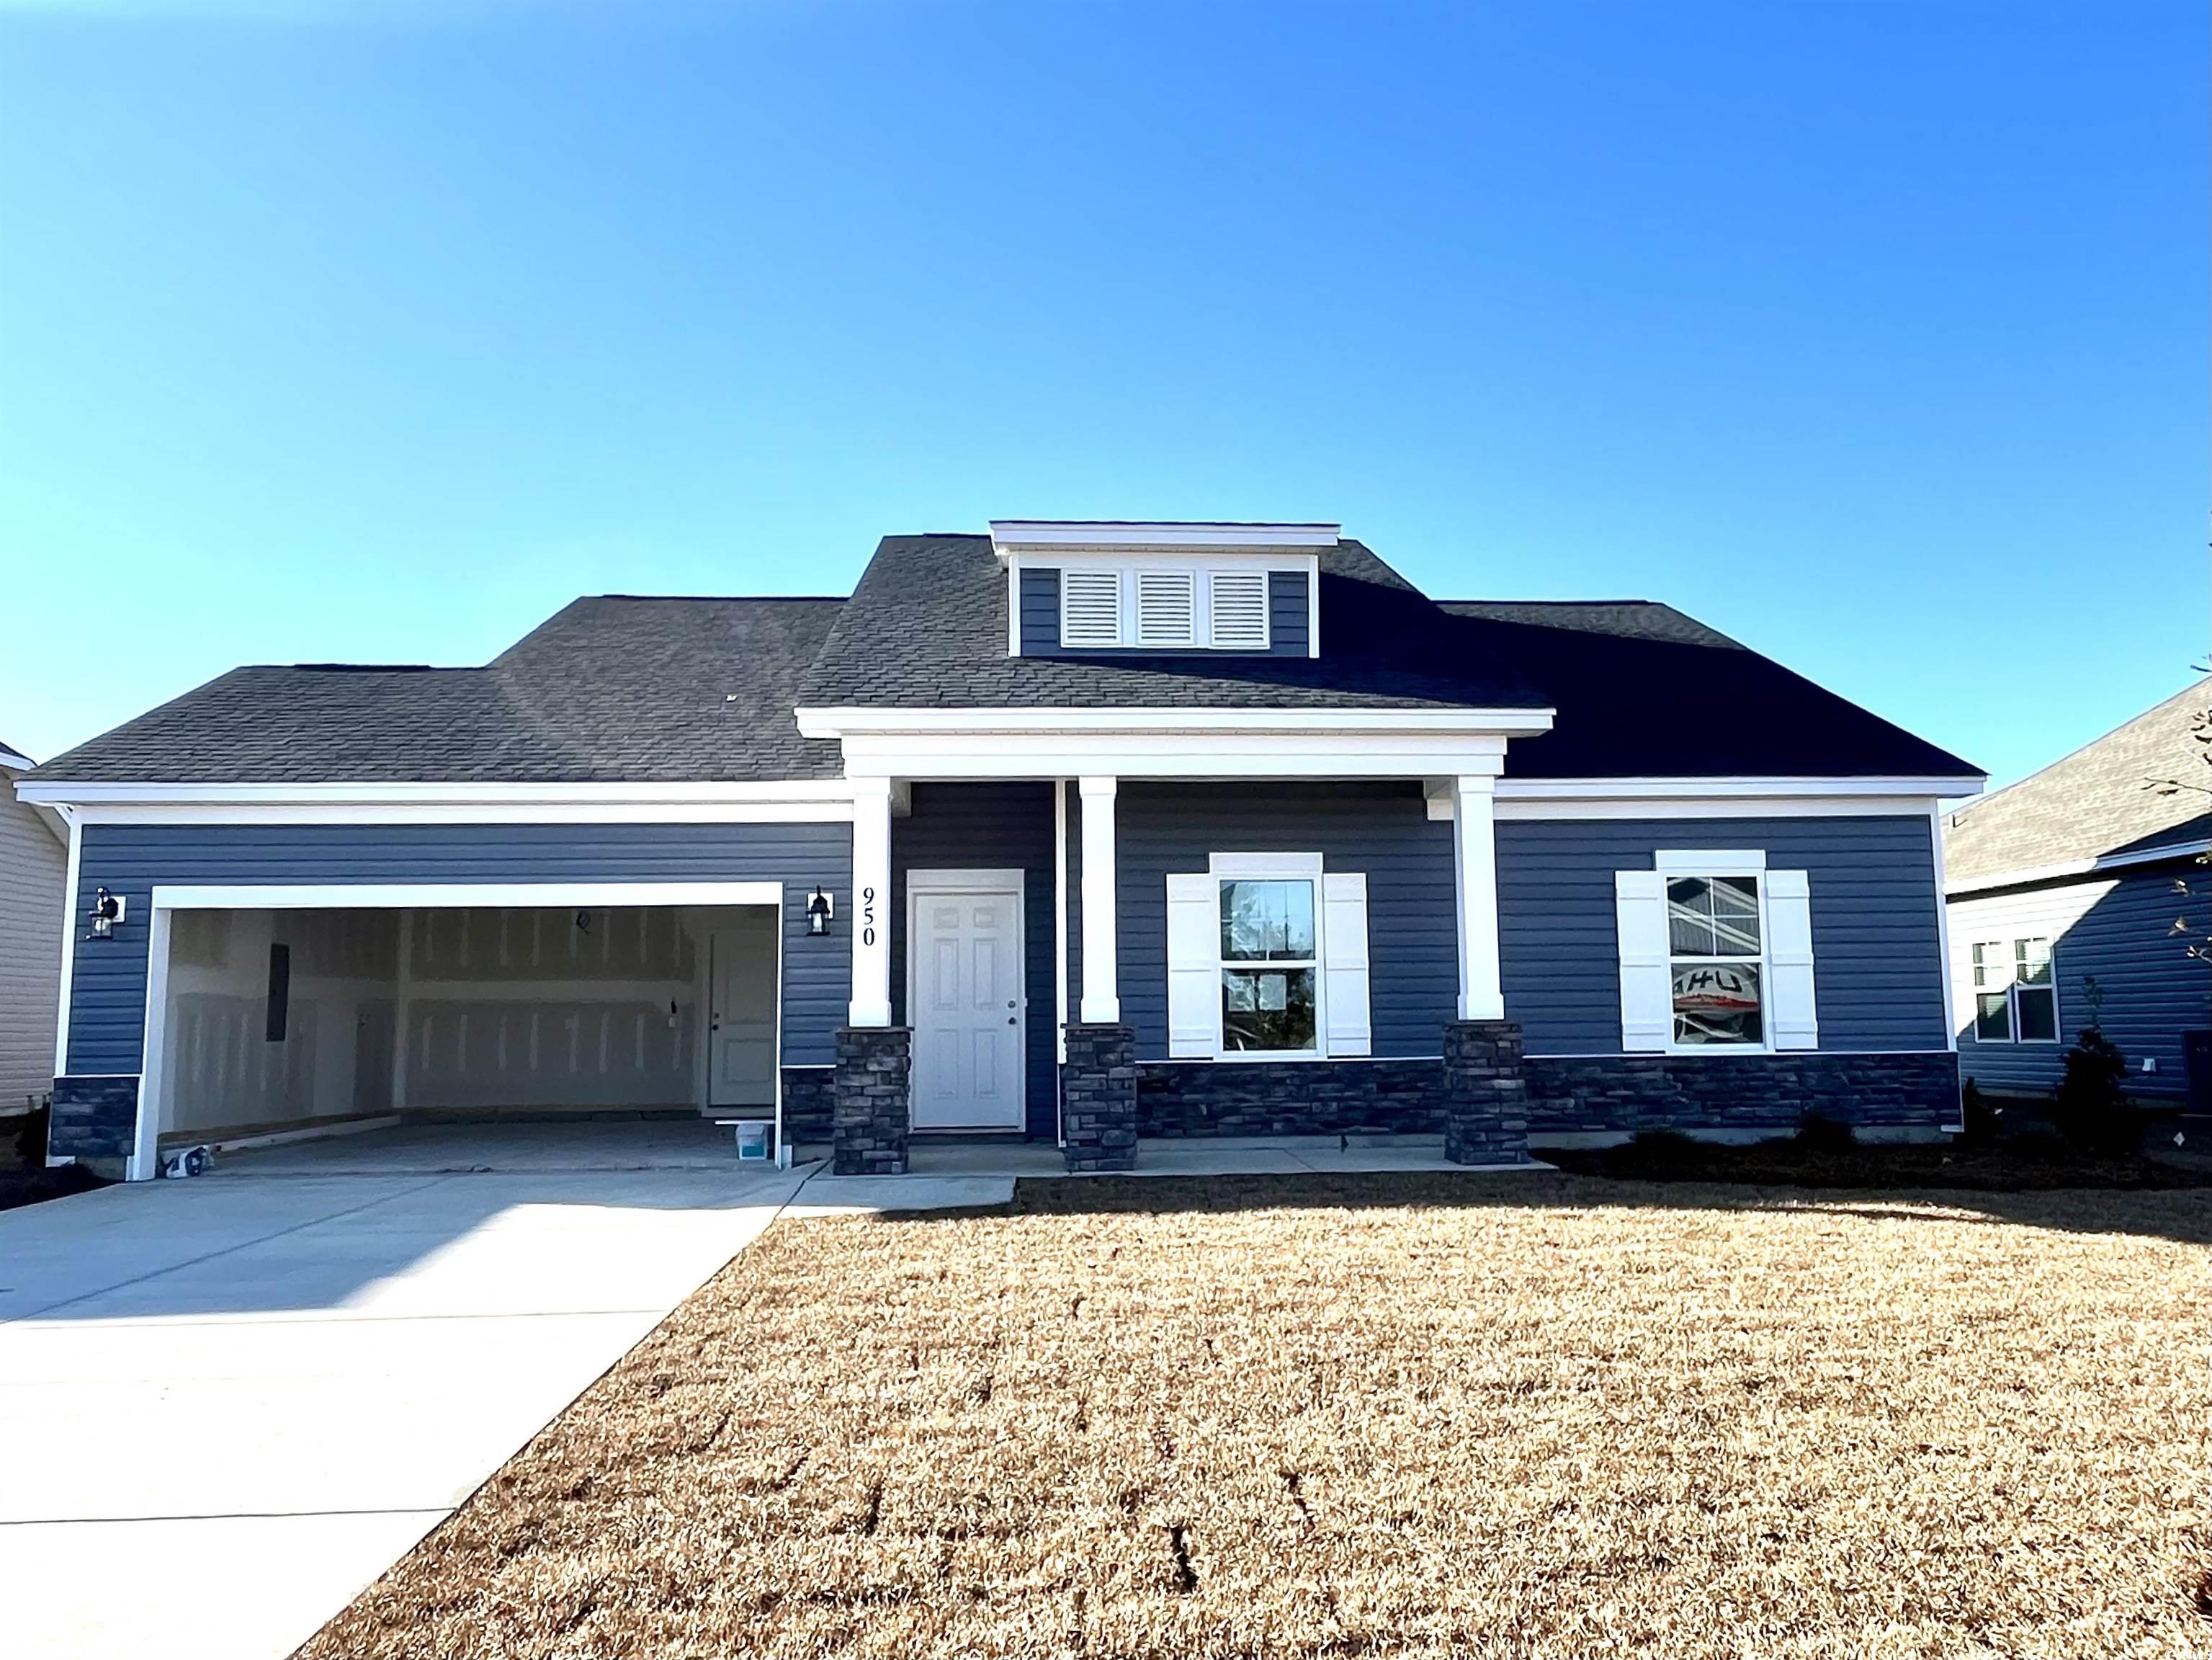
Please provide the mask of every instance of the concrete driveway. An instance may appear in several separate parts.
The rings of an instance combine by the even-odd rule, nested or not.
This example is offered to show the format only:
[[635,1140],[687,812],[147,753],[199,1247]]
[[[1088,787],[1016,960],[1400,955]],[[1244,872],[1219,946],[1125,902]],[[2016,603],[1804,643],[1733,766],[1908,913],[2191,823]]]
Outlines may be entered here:
[[526,1136],[500,1146],[482,1132],[368,1138],[236,1157],[214,1176],[110,1189],[0,1215],[0,1647],[15,1660],[283,1657],[458,1505],[524,1442],[771,1221],[807,1174],[739,1169],[722,1143],[684,1127],[690,1139],[655,1152],[653,1136]]

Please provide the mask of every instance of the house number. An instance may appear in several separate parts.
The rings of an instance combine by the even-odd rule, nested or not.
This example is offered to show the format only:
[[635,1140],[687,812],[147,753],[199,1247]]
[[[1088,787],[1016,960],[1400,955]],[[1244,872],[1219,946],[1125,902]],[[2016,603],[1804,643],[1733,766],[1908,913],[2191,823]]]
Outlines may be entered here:
[[876,943],[875,913],[876,890],[872,886],[862,889],[862,922],[861,941],[864,946],[871,947]]

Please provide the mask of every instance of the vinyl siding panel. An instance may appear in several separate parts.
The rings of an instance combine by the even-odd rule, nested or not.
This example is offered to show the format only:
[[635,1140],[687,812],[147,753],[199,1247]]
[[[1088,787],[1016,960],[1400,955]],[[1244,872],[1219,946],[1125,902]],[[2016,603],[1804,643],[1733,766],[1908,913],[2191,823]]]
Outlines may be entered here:
[[1057,569],[1024,569],[1020,574],[1019,650],[1023,655],[1060,655],[1060,574]]
[[[2212,965],[2188,957],[2189,939],[2171,933],[2175,919],[2189,914],[2203,937],[2203,909],[2173,892],[2176,877],[2203,875],[2195,866],[2179,862],[2172,866],[1951,901],[1949,909],[1956,1025],[1962,1073],[1991,1087],[2041,1091],[2054,1088],[2062,1075],[2065,1050],[2093,1021],[2090,982],[2094,978],[2102,1000],[2093,1018],[2130,1060],[2130,1090],[2145,1098],[2179,1098],[2186,1092],[2182,1033],[2212,1027]],[[2059,1042],[2027,1044],[1982,1043],[1974,1039],[1971,950],[1975,941],[2010,942],[2032,936],[2051,939],[2058,1002]],[[2156,1061],[2156,1073],[2141,1072],[2146,1057]]]
[[918,868],[1017,868],[1024,872],[1026,1114],[1028,1134],[1045,1139],[1057,1134],[1056,1037],[1053,963],[1054,937],[1053,785],[1042,782],[914,784],[911,815],[893,820],[891,830],[891,999],[897,1018],[908,1022],[908,872]]
[[100,885],[129,899],[129,915],[115,939],[78,942],[70,1004],[70,1070],[83,1073],[129,1073],[141,1071],[150,893],[155,885],[331,884],[602,881],[780,881],[785,885],[782,1034],[785,1065],[825,1065],[834,1061],[834,1030],[846,1021],[850,992],[849,904],[842,903],[828,938],[806,934],[806,896],[817,883],[849,900],[852,844],[849,824],[592,824],[194,825],[88,825],[82,829],[77,906],[80,915]]
[[[1134,1027],[1139,1061],[1167,1059],[1166,877],[1172,872],[1204,872],[1214,852],[1319,852],[1327,869],[1367,875],[1372,1052],[1375,1057],[1431,1057],[1441,1054],[1442,1026],[1453,1017],[1457,989],[1451,825],[1430,822],[1418,783],[1184,786],[1124,784],[1117,796],[1117,986],[1123,1020]],[[1070,1005],[1077,1006],[1081,985],[1079,805],[1069,785]]]
[[1277,656],[1306,656],[1310,649],[1309,579],[1305,572],[1271,572],[1268,587],[1270,618],[1270,654]]
[[14,799],[11,773],[0,772],[0,1114],[20,1110],[30,1097],[44,1097],[52,1079],[67,858],[66,848],[32,807]]
[[1919,817],[1838,817],[1802,819],[1583,820],[1502,821],[1497,825],[1501,966],[1507,1015],[1522,1023],[1530,1054],[1614,1054],[1622,1050],[1613,873],[1622,869],[1652,870],[1658,848],[1764,849],[1770,866],[1809,873],[1820,1046],[1824,1050],[1934,1049],[1947,1043],[1930,824]]

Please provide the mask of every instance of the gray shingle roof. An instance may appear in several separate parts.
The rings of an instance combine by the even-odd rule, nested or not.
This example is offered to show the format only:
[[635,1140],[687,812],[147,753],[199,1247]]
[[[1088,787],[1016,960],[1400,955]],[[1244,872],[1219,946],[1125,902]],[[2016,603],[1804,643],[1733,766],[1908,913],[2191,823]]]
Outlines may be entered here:
[[501,781],[520,782],[743,781],[833,777],[842,771],[836,745],[801,739],[793,714],[796,689],[842,602],[819,599],[666,599],[606,596],[577,599],[483,669],[331,665],[239,668],[43,765],[33,776],[76,781],[159,782]]
[[[2212,707],[2212,679],[2198,682],[2084,747],[1950,817],[1944,834],[1947,885],[1990,885],[2004,876],[2116,856],[2138,855],[2206,839],[2212,832],[2212,800],[2200,791],[2212,784],[2203,746],[2194,741],[2195,722]],[[2167,780],[2185,781],[2200,788],[2162,793],[2155,785]]]

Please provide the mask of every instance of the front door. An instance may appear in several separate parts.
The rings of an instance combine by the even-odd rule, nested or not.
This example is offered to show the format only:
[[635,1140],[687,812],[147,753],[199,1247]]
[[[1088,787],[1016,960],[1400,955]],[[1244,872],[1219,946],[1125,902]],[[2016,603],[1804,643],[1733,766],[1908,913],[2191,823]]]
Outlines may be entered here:
[[916,1130],[983,1129],[1020,1130],[1024,1125],[1024,1033],[1022,873],[1018,871],[915,871],[908,877],[908,1000],[913,1032],[912,1124]]
[[731,921],[715,926],[711,933],[708,1084],[710,1107],[772,1109],[775,1104],[776,990],[779,941],[777,913],[769,908],[730,912]]

